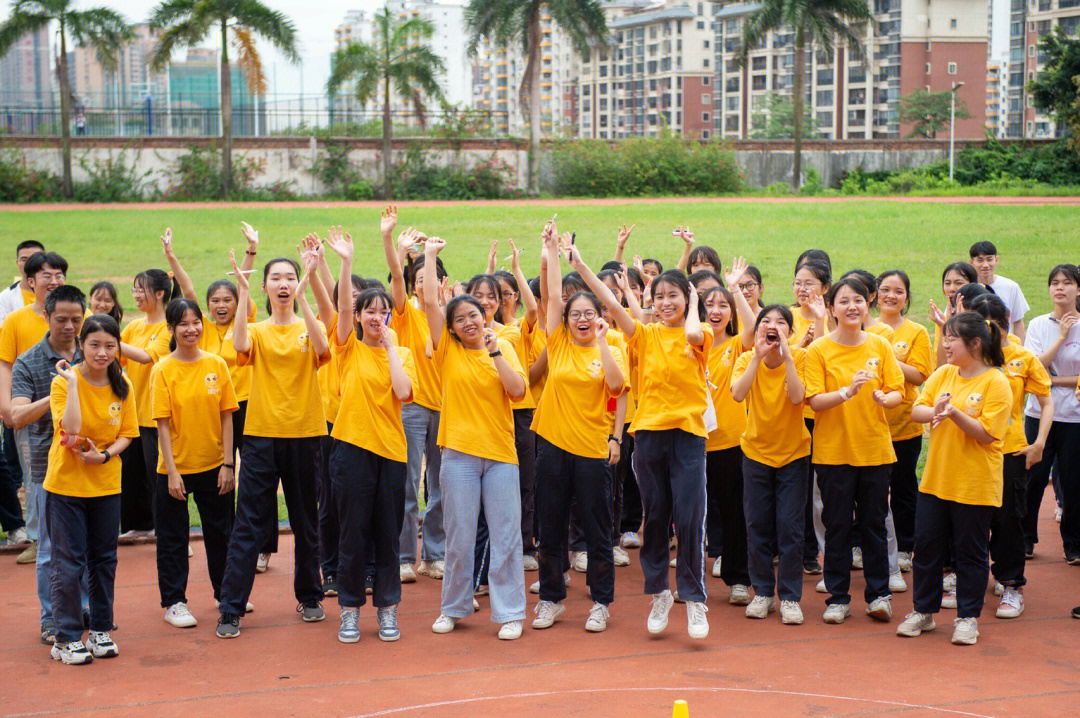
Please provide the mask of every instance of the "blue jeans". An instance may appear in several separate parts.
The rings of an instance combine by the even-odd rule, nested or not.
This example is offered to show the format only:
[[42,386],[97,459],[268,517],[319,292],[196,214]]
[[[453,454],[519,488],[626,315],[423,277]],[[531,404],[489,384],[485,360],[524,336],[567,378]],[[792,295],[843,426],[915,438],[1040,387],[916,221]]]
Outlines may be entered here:
[[[52,543],[49,537],[48,514],[46,510],[46,499],[47,493],[40,484],[36,484],[34,495],[35,510],[40,518],[36,566],[37,592],[41,606],[41,624],[53,620],[50,583],[51,573],[51,561]],[[86,571],[83,571],[80,582],[81,606],[88,606],[88,592]]]
[[40,515],[37,510],[37,503],[34,496],[42,490],[41,484],[36,484],[31,481],[30,466],[30,452],[29,431],[28,426],[14,431],[15,446],[18,454],[18,460],[21,471],[25,495],[26,512],[25,521],[25,528],[30,539],[35,541],[39,540],[39,529]]
[[493,622],[500,623],[525,619],[526,602],[521,535],[521,511],[518,469],[517,465],[489,460],[444,448],[440,476],[443,489],[443,506],[446,535],[446,570],[443,578],[441,612],[450,617],[463,618],[472,614],[474,552],[478,518],[482,500],[490,536],[489,587]]
[[117,544],[120,520],[120,495],[84,498],[47,493],[46,503],[52,548],[50,583],[52,608],[58,644],[81,640],[83,635],[83,604],[80,593],[83,575],[88,577],[90,619],[90,630],[110,632],[113,622],[114,589],[117,560]]
[[441,413],[415,403],[402,405],[402,422],[407,441],[407,478],[405,486],[405,508],[399,541],[400,563],[411,564],[415,562],[419,516],[418,498],[421,473],[425,456],[427,461],[424,473],[425,503],[421,559],[425,561],[443,560],[446,552],[446,536],[443,523],[443,509],[440,482],[441,453],[436,441]]

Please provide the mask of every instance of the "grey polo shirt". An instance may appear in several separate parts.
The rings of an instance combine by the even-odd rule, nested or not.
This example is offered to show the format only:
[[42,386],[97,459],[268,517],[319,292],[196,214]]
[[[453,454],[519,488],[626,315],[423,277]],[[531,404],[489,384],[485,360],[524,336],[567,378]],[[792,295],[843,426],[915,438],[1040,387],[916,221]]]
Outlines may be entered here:
[[[12,398],[23,397],[35,402],[50,395],[52,381],[56,374],[56,364],[65,357],[56,352],[49,343],[49,332],[43,339],[16,359],[12,369]],[[53,437],[53,428],[51,411],[47,411],[39,420],[27,426],[30,449],[30,471],[32,483],[42,484],[46,474],[49,452]],[[82,361],[82,355],[80,349],[76,347],[72,365]]]

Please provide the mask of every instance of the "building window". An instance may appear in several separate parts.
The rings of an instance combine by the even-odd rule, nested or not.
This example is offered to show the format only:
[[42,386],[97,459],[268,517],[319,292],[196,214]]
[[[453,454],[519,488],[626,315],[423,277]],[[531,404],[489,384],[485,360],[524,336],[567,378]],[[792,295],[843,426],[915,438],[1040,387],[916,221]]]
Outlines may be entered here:
[[709,139],[710,137],[710,131],[706,129],[702,131],[702,138],[705,139]]
[[954,62],[950,62],[948,65],[948,75],[957,75],[957,64]]
[[766,89],[766,75],[756,75],[752,77],[752,90],[762,90]]
[[710,94],[704,92],[701,96],[701,104],[706,105],[710,105],[711,99]]
[[925,74],[930,75],[931,73],[931,65],[930,63],[926,63],[925,68]]
[[708,112],[703,112],[702,115],[702,121],[705,122],[709,122],[710,120],[710,113]]
[[702,82],[703,86],[710,86],[710,77],[707,76],[702,78]]
[[957,19],[955,18],[951,18],[950,21],[950,29],[957,29]]
[[816,105],[828,105],[832,104],[834,95],[832,90],[818,90],[816,94]]

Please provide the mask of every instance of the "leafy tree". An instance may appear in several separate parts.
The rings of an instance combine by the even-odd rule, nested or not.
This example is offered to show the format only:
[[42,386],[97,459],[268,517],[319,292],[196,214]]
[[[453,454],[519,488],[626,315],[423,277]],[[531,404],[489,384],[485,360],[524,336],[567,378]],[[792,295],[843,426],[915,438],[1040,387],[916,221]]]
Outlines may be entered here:
[[75,46],[94,48],[103,67],[112,71],[116,66],[118,53],[134,35],[122,16],[109,8],[101,7],[79,10],[74,7],[74,0],[14,0],[11,16],[0,25],[0,56],[4,55],[23,35],[49,26],[52,21],[58,21],[60,48],[56,69],[60,91],[63,178],[62,191],[66,198],[72,197],[70,130],[71,94],[67,61],[69,36]]
[[474,52],[482,39],[486,39],[494,46],[506,46],[513,42],[519,42],[528,59],[519,91],[521,107],[528,107],[530,135],[528,177],[528,195],[538,196],[539,143],[541,132],[540,84],[541,62],[540,51],[541,35],[541,15],[547,15],[567,33],[576,51],[584,58],[591,52],[591,43],[608,44],[608,32],[602,4],[599,0],[470,0],[466,10],[466,24],[470,32],[469,51]]
[[254,36],[260,36],[269,41],[291,61],[296,62],[299,58],[295,43],[295,27],[292,21],[282,13],[271,9],[259,0],[165,0],[152,11],[150,22],[153,29],[162,31],[152,59],[153,66],[159,70],[168,66],[174,49],[201,45],[212,32],[220,31],[221,53],[220,103],[222,116],[222,147],[223,193],[226,198],[232,187],[232,106],[231,65],[229,57],[230,35],[238,50],[237,63],[246,71],[249,87],[255,95],[265,93],[266,83],[262,62],[255,45]]
[[[931,139],[936,138],[938,132],[948,127],[950,117],[951,91],[928,92],[923,88],[900,98],[899,112],[898,116],[901,123],[913,125],[913,129],[904,139],[920,137]],[[963,99],[956,95],[955,119],[970,119],[970,115]]]
[[1043,72],[1034,80],[1028,83],[1028,89],[1031,94],[1035,107],[1044,112],[1052,112],[1057,122],[1070,128],[1072,136],[1071,142],[1075,149],[1080,150],[1080,39],[1072,39],[1058,26],[1055,31],[1046,35],[1040,43],[1039,52],[1048,56]]
[[336,52],[332,58],[331,74],[327,84],[328,92],[333,93],[349,80],[354,82],[356,98],[364,105],[381,90],[383,103],[382,133],[383,197],[389,199],[392,191],[391,158],[392,144],[391,89],[400,97],[412,103],[420,121],[424,124],[424,110],[421,91],[429,98],[438,99],[442,96],[436,77],[445,70],[443,60],[429,48],[416,41],[431,38],[435,31],[433,23],[417,16],[402,21],[386,8],[375,14],[376,32],[372,44],[353,42]]
[[859,34],[850,25],[871,20],[871,13],[865,0],[763,0],[758,8],[749,17],[744,28],[740,60],[745,63],[749,51],[765,40],[769,32],[790,29],[794,35],[793,91],[793,138],[794,150],[793,187],[797,192],[801,181],[801,144],[803,133],[806,63],[806,49],[815,45],[828,56],[833,56],[836,39],[842,41],[848,49],[848,57],[862,54],[862,45]]
[[[762,126],[762,129],[756,130],[751,133],[751,137],[755,139],[789,139],[793,138],[794,116],[794,108],[792,98],[769,91],[766,96],[767,115],[764,111],[755,113],[752,118],[752,126]],[[803,120],[803,137],[813,139],[819,137],[819,128],[810,107],[804,105]]]

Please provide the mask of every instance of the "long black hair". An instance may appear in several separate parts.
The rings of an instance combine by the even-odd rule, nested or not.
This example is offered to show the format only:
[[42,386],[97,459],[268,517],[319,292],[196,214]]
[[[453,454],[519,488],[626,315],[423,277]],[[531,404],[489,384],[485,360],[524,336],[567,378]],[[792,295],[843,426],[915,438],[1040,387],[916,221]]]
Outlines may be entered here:
[[[358,314],[377,300],[382,300],[388,311],[392,313],[394,308],[394,303],[390,294],[380,287],[368,287],[360,292],[354,305],[354,313]],[[363,327],[361,323],[357,322],[354,315],[354,325],[358,340],[363,340]]]
[[[141,289],[164,306],[174,299],[182,296],[182,291],[178,281],[168,273],[159,269],[148,269],[137,274],[133,281],[133,285]],[[162,298],[157,300],[158,292],[162,293]]]
[[730,313],[729,320],[724,330],[732,337],[739,335],[739,321],[735,307],[735,301],[730,290],[722,286],[709,288],[701,298],[702,307],[713,293],[720,293],[728,304]]
[[97,291],[104,291],[109,295],[113,302],[113,307],[107,314],[116,321],[118,325],[122,322],[123,316],[123,309],[119,301],[117,288],[111,282],[105,281],[99,281],[93,285],[87,297],[88,299],[94,295]]
[[982,361],[990,367],[1002,367],[1005,361],[1002,346],[1002,331],[996,323],[984,319],[981,314],[973,311],[965,311],[948,319],[943,328],[943,335],[953,335],[962,341],[969,352],[974,356],[972,348],[977,339],[980,344]]
[[187,312],[192,311],[199,322],[202,322],[202,314],[199,305],[193,300],[186,298],[178,298],[170,301],[165,309],[165,320],[171,335],[169,346],[170,351],[175,351],[177,347],[175,335],[176,328],[184,318]]
[[122,401],[128,397],[129,391],[129,385],[123,374],[119,359],[121,341],[119,325],[110,315],[95,314],[86,319],[83,323],[80,335],[80,345],[84,344],[89,334],[96,332],[105,332],[116,340],[117,349],[116,356],[107,368],[107,376],[113,393]]
[[494,313],[493,320],[501,324],[504,323],[502,315],[502,302],[501,291],[498,280],[495,276],[483,273],[475,275],[466,286],[466,293],[472,295],[481,286],[486,286],[493,294],[496,300],[496,309]]
[[[653,300],[655,305],[655,294],[658,286],[662,284],[669,284],[675,287],[683,294],[685,303],[684,310],[684,318],[688,316],[689,310],[689,303],[690,283],[689,279],[685,273],[679,270],[668,270],[661,273],[651,284],[651,289],[653,293]],[[706,318],[703,301],[698,301],[698,319],[705,322]]]
[[453,329],[453,323],[454,317],[458,310],[463,305],[467,304],[475,307],[486,320],[486,316],[483,307],[475,297],[468,293],[464,293],[452,298],[446,308],[446,325],[448,333],[456,340],[460,343],[462,343],[460,338]]
[[1003,334],[1007,336],[1009,331],[1008,310],[1004,302],[999,296],[992,294],[983,294],[971,301],[970,311],[977,313],[988,321],[996,324]]

